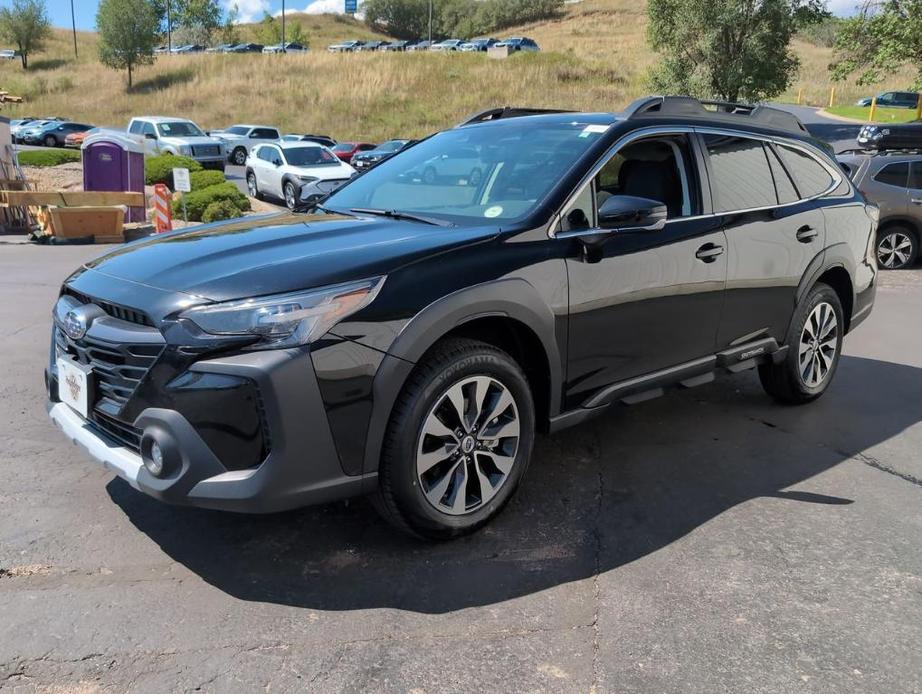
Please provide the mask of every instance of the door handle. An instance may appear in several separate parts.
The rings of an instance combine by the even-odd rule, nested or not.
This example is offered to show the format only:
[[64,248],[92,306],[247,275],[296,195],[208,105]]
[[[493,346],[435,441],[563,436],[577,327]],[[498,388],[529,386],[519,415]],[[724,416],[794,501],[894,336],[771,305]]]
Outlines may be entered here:
[[818,235],[818,231],[809,225],[806,225],[799,228],[796,233],[796,237],[799,242],[805,243],[809,243],[815,239]]
[[717,257],[724,253],[724,247],[711,242],[700,247],[695,254],[698,259],[710,264],[715,261]]

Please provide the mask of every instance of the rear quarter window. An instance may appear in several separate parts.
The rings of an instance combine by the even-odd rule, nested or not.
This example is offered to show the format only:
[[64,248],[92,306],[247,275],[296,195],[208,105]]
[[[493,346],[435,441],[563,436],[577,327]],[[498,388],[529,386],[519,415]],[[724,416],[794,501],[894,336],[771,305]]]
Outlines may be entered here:
[[778,150],[784,164],[794,181],[802,198],[810,198],[821,194],[829,190],[833,183],[834,179],[827,169],[812,156],[801,150],[781,145]]
[[873,180],[882,184],[894,186],[902,188],[906,188],[908,183],[909,169],[909,162],[889,163],[881,169],[873,176]]

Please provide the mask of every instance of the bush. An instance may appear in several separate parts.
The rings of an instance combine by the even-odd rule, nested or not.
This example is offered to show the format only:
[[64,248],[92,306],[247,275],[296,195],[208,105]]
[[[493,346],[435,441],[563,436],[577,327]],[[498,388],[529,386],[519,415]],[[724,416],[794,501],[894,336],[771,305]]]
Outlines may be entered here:
[[201,171],[202,167],[198,162],[188,157],[175,155],[164,154],[145,158],[145,183],[149,185],[160,183],[166,184],[171,190],[173,189],[172,168],[187,168],[191,172]]
[[225,175],[221,171],[213,170],[202,170],[190,172],[190,183],[193,191],[199,190],[222,183],[226,181]]
[[18,152],[18,161],[21,166],[47,167],[60,165],[66,163],[72,163],[81,161],[81,154],[77,151],[60,149],[48,149],[46,150],[31,150]]
[[243,211],[234,203],[229,200],[218,200],[208,204],[203,213],[201,219],[202,222],[207,223],[215,222],[240,217]]
[[224,201],[230,202],[241,212],[251,209],[249,199],[232,182],[225,182],[183,195],[180,201],[174,210],[178,212],[182,211],[182,200],[185,200],[186,212],[190,220],[197,221],[202,221],[204,212],[209,205],[215,202]]

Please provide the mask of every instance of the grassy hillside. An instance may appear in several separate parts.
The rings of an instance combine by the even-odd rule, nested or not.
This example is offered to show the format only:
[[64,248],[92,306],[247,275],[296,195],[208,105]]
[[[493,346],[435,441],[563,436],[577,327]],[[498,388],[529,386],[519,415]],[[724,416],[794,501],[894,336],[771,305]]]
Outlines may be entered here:
[[[502,35],[526,34],[535,38],[544,50],[541,54],[515,56],[507,60],[492,60],[481,54],[377,54],[328,55],[324,47],[335,40],[375,36],[363,25],[347,17],[303,15],[291,20],[301,23],[314,51],[305,55],[212,55],[164,56],[137,71],[135,88],[130,93],[125,90],[124,74],[106,69],[96,61],[94,33],[79,34],[79,60],[74,62],[70,33],[59,32],[44,53],[34,56],[31,69],[24,73],[16,63],[0,65],[0,87],[27,97],[27,103],[4,110],[5,115],[50,113],[104,125],[124,127],[131,115],[148,113],[190,116],[208,129],[236,122],[262,122],[276,124],[287,131],[325,132],[339,139],[356,138],[379,140],[395,136],[419,136],[450,125],[476,110],[506,104],[612,111],[645,92],[644,76],[656,57],[646,48],[644,4],[629,0],[587,0],[568,6],[560,20],[545,21],[506,31]],[[801,76],[785,96],[792,102],[803,85],[808,103],[825,104],[831,84],[825,69],[831,57],[830,50],[798,40],[795,47],[803,62]],[[903,74],[872,90],[839,84],[839,104],[880,88],[904,87],[910,79]],[[241,27],[242,38],[256,37],[257,26]]]

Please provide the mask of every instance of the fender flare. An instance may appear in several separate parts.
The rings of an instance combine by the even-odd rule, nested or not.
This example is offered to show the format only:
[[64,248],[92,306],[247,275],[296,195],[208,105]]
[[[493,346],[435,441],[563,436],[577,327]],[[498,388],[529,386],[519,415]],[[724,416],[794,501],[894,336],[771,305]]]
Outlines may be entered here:
[[519,277],[493,281],[462,289],[431,303],[405,325],[389,348],[376,374],[373,385],[373,403],[367,432],[364,459],[364,472],[368,474],[377,470],[385,433],[394,404],[415,365],[436,342],[452,330],[468,322],[485,317],[504,317],[523,323],[536,335],[544,350],[549,369],[549,415],[553,417],[559,413],[564,373],[563,363],[556,339],[556,316],[530,283]]
[[[824,273],[833,268],[840,267],[846,270],[850,278],[854,278],[856,270],[856,265],[853,251],[847,243],[840,242],[826,248],[815,257],[808,266],[801,279],[795,295],[795,308],[799,306],[804,297]],[[855,299],[854,279],[851,279],[852,293],[852,304],[854,307]],[[794,317],[792,312],[791,322]],[[851,315],[847,319],[851,321]]]

